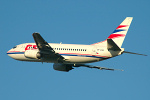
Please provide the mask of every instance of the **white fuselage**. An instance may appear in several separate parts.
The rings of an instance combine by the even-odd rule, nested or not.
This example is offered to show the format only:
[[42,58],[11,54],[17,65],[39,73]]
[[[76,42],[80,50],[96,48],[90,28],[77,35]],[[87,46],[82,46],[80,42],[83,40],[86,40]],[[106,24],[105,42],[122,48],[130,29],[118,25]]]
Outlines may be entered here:
[[[92,45],[85,45],[69,44],[63,44],[49,43],[49,44],[53,49],[54,51],[64,57],[65,59],[63,63],[75,64],[82,63],[88,63],[95,62],[107,59],[121,54],[122,53],[117,54],[119,53],[108,51],[108,50],[106,46]],[[57,60],[53,60],[53,58],[47,59],[32,59],[24,56],[26,50],[38,50],[36,44],[34,43],[26,43],[18,45],[7,52],[8,55],[13,58],[17,60],[25,61],[38,62],[44,62],[57,63]]]

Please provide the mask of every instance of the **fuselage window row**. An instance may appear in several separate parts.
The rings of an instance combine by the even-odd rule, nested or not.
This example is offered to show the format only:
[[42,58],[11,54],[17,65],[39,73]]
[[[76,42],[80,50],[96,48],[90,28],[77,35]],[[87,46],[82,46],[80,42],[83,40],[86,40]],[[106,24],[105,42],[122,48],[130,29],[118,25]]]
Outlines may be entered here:
[[67,51],[65,50],[70,51],[88,51],[85,49],[78,49],[66,48],[52,48],[55,50],[63,50]]

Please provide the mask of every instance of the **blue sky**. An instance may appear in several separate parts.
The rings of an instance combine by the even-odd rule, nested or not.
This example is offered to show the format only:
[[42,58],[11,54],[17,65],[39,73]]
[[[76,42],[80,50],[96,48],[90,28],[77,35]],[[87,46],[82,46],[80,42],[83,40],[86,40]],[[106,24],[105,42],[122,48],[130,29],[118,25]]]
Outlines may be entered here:
[[0,100],[61,100],[92,100],[90,99],[99,100],[149,100],[150,98],[150,77],[150,69],[149,56],[141,56],[126,54],[104,61],[91,64],[106,67],[120,69],[124,69],[124,72],[118,71],[103,71],[94,69],[82,68],[76,68],[68,73],[53,70],[52,63],[41,63],[25,62],[17,61],[7,56],[6,52],[14,46],[23,43],[34,42],[32,35],[33,32],[39,32],[44,38],[47,42],[58,43],[90,44],[105,40],[122,21],[127,17],[133,17],[133,20],[125,40],[123,46],[125,50],[150,55],[149,51],[150,49],[149,43],[150,43],[149,35],[150,19],[149,7],[150,1],[148,0],[125,0],[127,1],[119,0],[62,0],[0,0],[0,31],[1,35],[0,40],[1,61],[0,66]]

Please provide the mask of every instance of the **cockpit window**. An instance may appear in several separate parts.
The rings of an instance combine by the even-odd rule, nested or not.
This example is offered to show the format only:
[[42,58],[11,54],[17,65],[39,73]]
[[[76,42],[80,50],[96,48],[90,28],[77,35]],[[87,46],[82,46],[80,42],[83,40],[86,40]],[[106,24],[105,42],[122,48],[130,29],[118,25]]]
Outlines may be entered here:
[[14,46],[16,47],[13,47],[14,50],[17,46]]

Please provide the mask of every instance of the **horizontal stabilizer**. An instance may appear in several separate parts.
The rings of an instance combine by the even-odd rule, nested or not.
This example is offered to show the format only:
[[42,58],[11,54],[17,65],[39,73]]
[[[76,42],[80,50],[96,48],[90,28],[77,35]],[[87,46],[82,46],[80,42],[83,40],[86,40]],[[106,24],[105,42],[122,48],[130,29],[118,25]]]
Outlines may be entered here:
[[136,53],[125,51],[123,53],[135,54],[138,55],[146,56],[148,55]]

